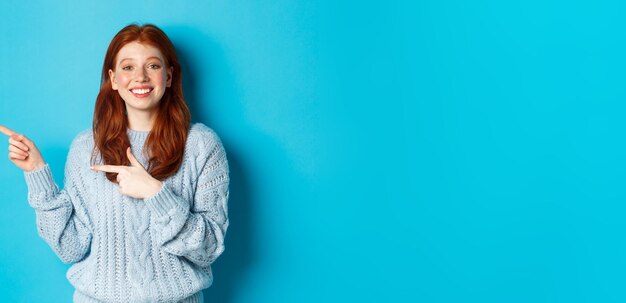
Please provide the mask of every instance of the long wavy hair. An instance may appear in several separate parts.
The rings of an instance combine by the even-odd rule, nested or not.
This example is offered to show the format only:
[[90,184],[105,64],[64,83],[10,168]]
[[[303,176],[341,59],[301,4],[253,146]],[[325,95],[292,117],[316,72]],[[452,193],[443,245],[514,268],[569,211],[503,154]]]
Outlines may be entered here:
[[[183,95],[181,69],[173,44],[162,30],[151,24],[138,25],[132,24],[127,26],[117,33],[110,43],[105,56],[102,71],[100,91],[96,100],[93,121],[93,131],[95,144],[91,162],[96,163],[96,156],[99,152],[102,163],[110,165],[131,165],[126,155],[126,150],[130,143],[127,132],[128,122],[125,103],[117,91],[113,90],[108,70],[115,70],[116,57],[121,48],[132,41],[158,48],[164,56],[166,68],[173,67],[171,87],[166,88],[163,96],[159,103],[155,122],[146,140],[143,151],[149,160],[147,170],[154,178],[161,181],[177,172],[183,160],[184,149],[190,126],[191,115]],[[106,173],[107,180],[116,183],[116,173]]]

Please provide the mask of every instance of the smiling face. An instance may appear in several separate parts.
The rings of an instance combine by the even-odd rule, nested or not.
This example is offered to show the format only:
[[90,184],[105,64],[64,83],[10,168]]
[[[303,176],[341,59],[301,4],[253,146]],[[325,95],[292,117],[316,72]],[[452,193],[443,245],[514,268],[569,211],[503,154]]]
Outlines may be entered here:
[[165,60],[160,50],[153,46],[136,42],[130,42],[121,48],[116,57],[114,70],[109,69],[109,76],[111,80],[112,88],[117,91],[125,102],[127,111],[129,115],[143,112],[151,114],[156,112],[159,103],[165,92],[166,88],[171,86],[172,76],[172,67],[167,68],[165,64]]

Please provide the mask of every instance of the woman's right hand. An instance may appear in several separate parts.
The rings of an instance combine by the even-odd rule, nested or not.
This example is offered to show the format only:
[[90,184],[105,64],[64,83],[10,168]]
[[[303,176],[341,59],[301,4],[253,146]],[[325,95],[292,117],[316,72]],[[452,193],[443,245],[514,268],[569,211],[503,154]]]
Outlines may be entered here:
[[22,134],[19,134],[6,127],[0,125],[0,132],[8,136],[9,138],[9,158],[16,166],[25,171],[33,171],[41,168],[45,166],[45,162],[40,152],[34,143]]

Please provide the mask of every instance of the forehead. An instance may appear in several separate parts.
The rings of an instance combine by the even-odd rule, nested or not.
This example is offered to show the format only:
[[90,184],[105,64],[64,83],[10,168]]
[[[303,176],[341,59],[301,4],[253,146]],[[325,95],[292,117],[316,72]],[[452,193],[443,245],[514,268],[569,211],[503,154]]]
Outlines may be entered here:
[[156,57],[163,62],[164,62],[163,56],[160,50],[153,46],[147,44],[143,44],[136,42],[132,42],[123,46],[119,51],[116,57],[116,62],[118,63],[124,60],[136,60],[140,61],[145,60],[151,57]]

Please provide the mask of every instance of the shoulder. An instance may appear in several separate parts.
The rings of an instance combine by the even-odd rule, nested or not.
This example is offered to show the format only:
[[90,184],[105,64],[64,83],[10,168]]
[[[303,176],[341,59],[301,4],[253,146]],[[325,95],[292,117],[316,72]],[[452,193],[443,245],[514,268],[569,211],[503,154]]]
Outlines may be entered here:
[[71,144],[68,155],[68,165],[70,162],[78,165],[79,162],[82,165],[87,165],[90,161],[93,150],[94,144],[93,133],[91,129],[87,129],[78,133],[74,138]]
[[201,123],[195,123],[191,126],[187,142],[190,147],[197,148],[210,148],[216,145],[221,145],[221,139],[214,130],[207,126]]
[[85,129],[77,134],[73,140],[71,146],[72,149],[82,149],[84,148],[89,149],[93,148],[94,144],[94,140],[93,133],[92,129]]
[[93,151],[94,144],[94,140],[93,133],[91,129],[87,129],[78,133],[74,138],[71,144],[69,151],[69,157],[74,158],[78,158],[82,160],[90,158]]
[[189,136],[191,139],[192,137],[199,138],[208,138],[217,137],[217,135],[214,130],[202,123],[194,123],[191,127],[190,129]]
[[186,149],[191,150],[194,155],[199,156],[206,155],[211,155],[217,152],[225,153],[221,139],[213,129],[201,123],[195,123],[191,126],[186,145]]

